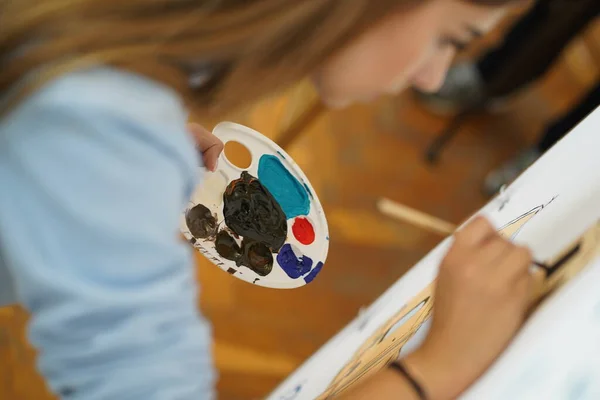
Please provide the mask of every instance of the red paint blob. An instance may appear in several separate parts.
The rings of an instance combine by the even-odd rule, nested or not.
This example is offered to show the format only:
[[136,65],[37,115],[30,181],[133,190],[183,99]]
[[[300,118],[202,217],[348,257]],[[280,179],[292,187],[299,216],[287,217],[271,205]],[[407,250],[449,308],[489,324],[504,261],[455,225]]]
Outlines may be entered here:
[[300,243],[305,245],[309,245],[313,243],[315,239],[315,234],[314,229],[311,223],[305,218],[296,218],[292,227],[292,230],[295,237]]

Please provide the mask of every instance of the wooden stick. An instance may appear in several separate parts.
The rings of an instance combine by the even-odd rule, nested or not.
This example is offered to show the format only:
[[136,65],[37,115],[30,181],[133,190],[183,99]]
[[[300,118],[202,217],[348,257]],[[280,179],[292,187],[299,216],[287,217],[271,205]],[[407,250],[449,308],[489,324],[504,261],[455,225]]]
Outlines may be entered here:
[[401,221],[415,225],[435,233],[445,236],[453,234],[457,227],[456,225],[438,218],[406,206],[386,198],[380,198],[377,203],[377,207],[380,212],[388,216]]

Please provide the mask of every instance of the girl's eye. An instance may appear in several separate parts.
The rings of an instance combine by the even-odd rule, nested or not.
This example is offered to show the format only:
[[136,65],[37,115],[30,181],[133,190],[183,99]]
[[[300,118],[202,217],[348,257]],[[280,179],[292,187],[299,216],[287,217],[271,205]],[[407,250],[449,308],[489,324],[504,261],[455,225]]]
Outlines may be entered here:
[[445,48],[449,46],[453,47],[458,51],[460,51],[465,50],[469,43],[461,41],[457,39],[449,37],[442,37],[439,41],[439,47],[441,48]]
[[439,44],[442,49],[448,46],[452,46],[459,52],[465,49],[470,43],[474,39],[480,38],[484,35],[483,31],[476,27],[468,24],[465,24],[464,28],[466,32],[465,36],[469,39],[458,39],[450,35],[447,35],[440,38]]

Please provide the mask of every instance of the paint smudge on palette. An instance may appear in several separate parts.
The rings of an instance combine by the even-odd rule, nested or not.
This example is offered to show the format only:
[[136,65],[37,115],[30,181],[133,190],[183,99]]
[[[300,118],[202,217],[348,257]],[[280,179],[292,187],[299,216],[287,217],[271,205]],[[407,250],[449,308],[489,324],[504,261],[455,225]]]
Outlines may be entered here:
[[301,286],[312,281],[322,268],[328,247],[327,225],[322,208],[310,185],[300,170],[287,155],[269,140],[255,133],[248,133],[244,126],[241,132],[237,130],[240,126],[230,124],[227,132],[221,131],[224,136],[231,135],[228,139],[238,141],[250,150],[252,155],[259,154],[246,169],[239,169],[225,157],[216,173],[208,174],[206,189],[209,193],[205,193],[201,186],[192,197],[192,206],[185,214],[186,235],[192,244],[217,265],[232,275],[248,282],[270,287],[291,288]]
[[304,183],[304,187],[311,198],[312,199],[314,199],[313,195],[311,191],[306,183]]
[[213,208],[217,206],[221,203],[223,193],[225,190],[229,181],[226,175],[220,171],[213,173],[206,173],[203,181],[202,186],[198,192],[194,194],[193,199],[194,203],[199,204],[203,204],[209,208]]

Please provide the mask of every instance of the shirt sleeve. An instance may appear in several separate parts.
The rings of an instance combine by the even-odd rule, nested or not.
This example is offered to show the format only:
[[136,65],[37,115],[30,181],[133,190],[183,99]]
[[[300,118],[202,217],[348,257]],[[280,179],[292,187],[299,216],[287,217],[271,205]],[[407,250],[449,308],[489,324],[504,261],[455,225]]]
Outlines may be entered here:
[[180,238],[178,228],[180,213],[196,180],[197,158],[192,140],[185,130],[186,117],[178,98],[166,88],[137,76],[110,71],[96,71],[69,77],[49,87],[11,114],[0,131],[0,239],[1,253],[14,281],[20,301],[31,314],[28,338],[39,351],[38,367],[54,393],[67,400],[146,399],[213,399],[214,372],[212,368],[210,326],[199,313],[196,283],[191,250]]

